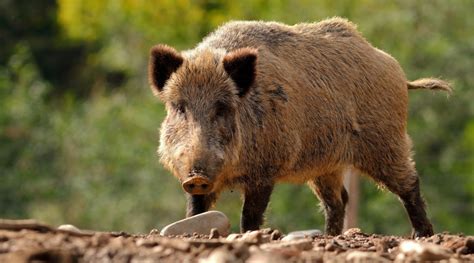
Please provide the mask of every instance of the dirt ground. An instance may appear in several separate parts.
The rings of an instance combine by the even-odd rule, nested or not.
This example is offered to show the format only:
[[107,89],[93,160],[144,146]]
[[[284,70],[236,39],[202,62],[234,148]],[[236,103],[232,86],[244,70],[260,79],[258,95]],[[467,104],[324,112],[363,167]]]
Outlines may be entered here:
[[241,234],[232,234],[227,237],[220,237],[216,231],[211,231],[210,235],[203,235],[168,237],[160,236],[158,230],[152,230],[148,235],[135,235],[126,233],[60,230],[29,220],[0,220],[0,262],[197,262],[361,262],[416,262],[421,261],[474,262],[474,236],[452,235],[447,233],[437,234],[431,237],[413,240],[395,236],[368,235],[357,229],[351,229],[336,237],[319,235],[312,238],[307,237],[293,240],[281,240],[284,236],[278,230],[268,229]]

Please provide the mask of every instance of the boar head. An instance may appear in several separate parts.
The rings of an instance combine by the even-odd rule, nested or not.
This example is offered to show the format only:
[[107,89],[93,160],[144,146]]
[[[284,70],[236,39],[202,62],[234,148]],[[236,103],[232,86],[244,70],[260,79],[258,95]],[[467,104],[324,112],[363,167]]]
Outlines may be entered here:
[[221,183],[225,179],[224,171],[238,160],[241,142],[241,134],[239,122],[242,109],[242,102],[255,80],[256,68],[257,50],[249,48],[239,49],[229,53],[222,50],[208,50],[194,51],[182,54],[170,47],[163,45],[157,45],[151,49],[149,65],[149,80],[153,93],[165,103],[167,114],[161,128],[159,153],[161,157],[161,162],[180,180],[185,191],[195,195],[211,193],[216,190],[216,183]]

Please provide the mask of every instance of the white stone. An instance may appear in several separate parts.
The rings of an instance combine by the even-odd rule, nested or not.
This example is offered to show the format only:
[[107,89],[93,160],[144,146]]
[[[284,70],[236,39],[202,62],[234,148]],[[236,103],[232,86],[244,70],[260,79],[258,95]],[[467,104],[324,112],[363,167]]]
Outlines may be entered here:
[[60,230],[72,232],[78,233],[82,233],[82,231],[80,229],[73,225],[69,224],[63,224],[65,225],[61,225],[56,229]]
[[452,252],[447,249],[435,244],[415,242],[416,241],[403,241],[399,246],[400,253],[397,257],[397,261],[405,260],[405,258],[409,258],[414,260],[427,261],[437,261],[449,258]]
[[417,253],[421,253],[422,252],[422,248],[421,244],[414,241],[403,241],[399,246],[400,252],[407,254]]
[[308,237],[313,238],[319,235],[322,235],[322,233],[320,230],[316,229],[310,229],[312,230],[307,230],[295,231],[291,232],[286,236],[283,239],[282,237],[282,241],[289,241],[303,239]]
[[161,230],[160,234],[164,236],[191,234],[195,233],[200,234],[209,235],[212,228],[216,228],[221,236],[228,236],[230,229],[230,221],[224,213],[217,211],[209,211],[176,222],[166,226]]

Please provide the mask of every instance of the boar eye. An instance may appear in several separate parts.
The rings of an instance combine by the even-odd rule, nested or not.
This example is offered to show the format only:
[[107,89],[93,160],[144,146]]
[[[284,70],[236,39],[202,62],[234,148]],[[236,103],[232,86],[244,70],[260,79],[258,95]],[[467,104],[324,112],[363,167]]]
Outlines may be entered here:
[[172,104],[174,109],[178,112],[177,113],[181,114],[185,114],[186,112],[186,110],[185,103],[181,102],[179,103],[174,104],[176,103],[174,103]]
[[216,106],[216,111],[215,113],[216,117],[221,117],[226,116],[229,111],[230,110],[228,105],[226,103],[222,102],[217,102],[215,108]]

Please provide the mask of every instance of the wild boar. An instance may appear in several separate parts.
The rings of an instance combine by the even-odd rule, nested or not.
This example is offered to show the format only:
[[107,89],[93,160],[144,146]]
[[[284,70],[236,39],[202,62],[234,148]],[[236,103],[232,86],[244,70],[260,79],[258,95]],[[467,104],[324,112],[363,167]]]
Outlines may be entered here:
[[152,48],[149,63],[149,79],[152,92],[164,102],[168,114],[161,126],[159,153],[163,164],[180,180],[188,196],[187,217],[209,210],[222,190],[236,187],[242,191],[244,200],[241,219],[241,231],[258,229],[263,221],[263,215],[276,182],[307,183],[320,200],[325,212],[325,233],[331,235],[341,234],[348,195],[343,185],[343,174],[348,169],[356,169],[400,197],[413,226],[413,237],[433,235],[432,226],[425,212],[425,204],[420,194],[419,181],[411,151],[412,146],[407,131],[408,89],[426,89],[450,91],[449,83],[438,79],[430,78],[409,82],[399,64],[394,58],[369,44],[350,21],[340,18],[333,18],[317,23],[304,23],[291,26],[275,22],[238,21],[225,24],[209,35],[193,49],[181,53],[166,45],[157,45]]

